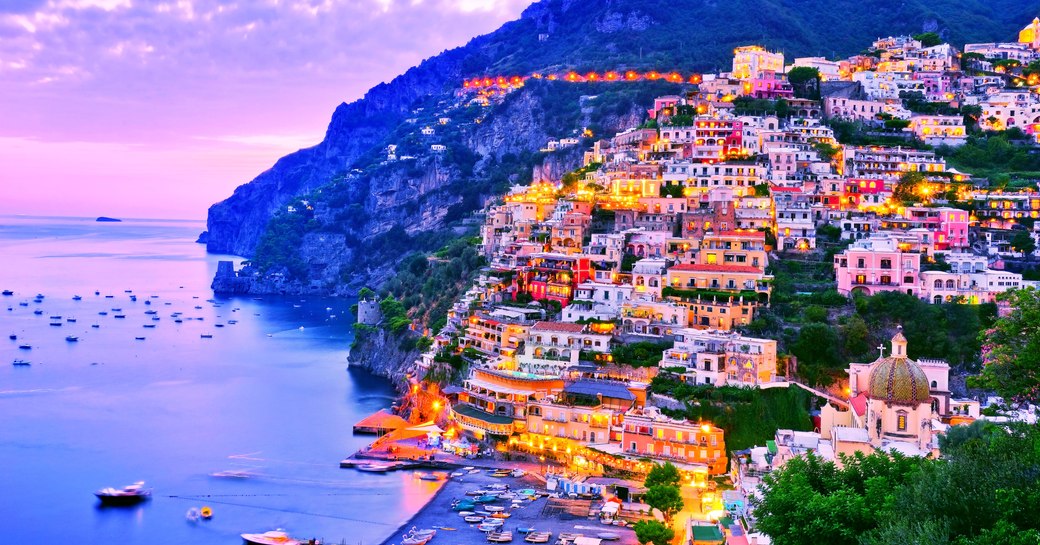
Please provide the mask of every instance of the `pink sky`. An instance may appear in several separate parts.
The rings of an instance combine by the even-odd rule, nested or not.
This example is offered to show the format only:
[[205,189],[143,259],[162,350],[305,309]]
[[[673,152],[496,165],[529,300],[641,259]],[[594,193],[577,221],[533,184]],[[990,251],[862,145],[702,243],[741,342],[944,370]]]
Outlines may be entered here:
[[206,0],[2,0],[0,8],[0,214],[97,215],[203,219],[208,205],[220,200],[291,151],[319,143],[335,105],[361,97],[367,89],[448,48],[455,47],[518,16],[530,0],[248,0],[219,2]]

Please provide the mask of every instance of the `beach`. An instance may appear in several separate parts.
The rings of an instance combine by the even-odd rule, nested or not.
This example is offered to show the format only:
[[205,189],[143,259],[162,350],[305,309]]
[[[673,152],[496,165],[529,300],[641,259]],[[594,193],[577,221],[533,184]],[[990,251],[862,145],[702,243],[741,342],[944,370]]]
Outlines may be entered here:
[[[483,469],[478,473],[467,473],[460,477],[449,477],[438,491],[409,521],[381,545],[398,545],[403,535],[412,527],[420,529],[437,529],[437,534],[429,543],[433,545],[484,545],[488,543],[485,534],[477,529],[478,525],[465,522],[459,514],[452,509],[453,501],[465,498],[468,491],[487,488],[492,485],[508,485],[510,490],[534,489],[539,492],[545,492],[545,481],[529,473],[521,477],[493,477],[487,469]],[[517,532],[518,528],[533,528],[540,532],[553,532],[548,544],[555,544],[560,532],[580,534],[590,538],[604,532],[615,534],[620,539],[604,543],[616,543],[620,545],[636,545],[635,533],[631,529],[600,524],[597,518],[588,516],[594,505],[588,500],[561,500],[540,495],[535,501],[524,499],[517,508],[510,508],[510,500],[501,499],[488,505],[505,507],[510,516],[503,525],[502,529],[513,533],[513,543],[523,543],[524,535]]]

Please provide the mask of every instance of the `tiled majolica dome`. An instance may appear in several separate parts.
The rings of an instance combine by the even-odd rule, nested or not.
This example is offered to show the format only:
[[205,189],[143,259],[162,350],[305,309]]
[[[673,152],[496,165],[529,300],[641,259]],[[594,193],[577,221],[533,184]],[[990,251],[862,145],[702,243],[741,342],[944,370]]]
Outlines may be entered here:
[[907,358],[905,350],[906,340],[900,331],[893,339],[893,355],[878,360],[870,374],[868,396],[873,399],[897,405],[917,405],[930,402],[929,384],[927,377],[921,367],[914,360]]

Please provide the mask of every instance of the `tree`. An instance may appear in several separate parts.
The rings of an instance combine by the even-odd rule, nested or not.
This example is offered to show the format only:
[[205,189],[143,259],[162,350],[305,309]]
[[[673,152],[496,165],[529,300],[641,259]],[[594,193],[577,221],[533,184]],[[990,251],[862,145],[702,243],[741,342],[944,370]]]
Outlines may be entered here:
[[664,485],[656,485],[649,488],[644,496],[644,501],[652,507],[658,509],[668,518],[680,511],[685,506],[678,486]]
[[983,369],[980,375],[969,380],[969,385],[993,390],[1008,400],[1040,401],[1040,291],[1030,287],[1003,293],[998,298],[1010,304],[1010,313],[996,320],[992,328],[980,333],[979,340],[982,344]]
[[820,76],[818,68],[797,66],[790,69],[787,76],[796,97],[801,98],[816,100],[820,98]]
[[1023,255],[1028,261],[1036,250],[1036,243],[1028,231],[1022,230],[1015,230],[1008,241],[1011,248],[1023,254]]
[[781,468],[765,476],[762,498],[752,500],[758,522],[757,528],[770,536],[774,543],[785,545],[810,545],[824,543],[835,545],[856,545],[863,533],[877,527],[879,515],[887,503],[886,498],[915,475],[921,466],[936,463],[929,459],[876,452],[869,455],[860,453],[842,458],[843,465],[840,469],[834,462],[824,460],[812,454],[791,459]]
[[917,34],[912,37],[921,43],[922,47],[933,47],[943,43],[941,37],[936,32],[926,32],[928,33]]
[[680,476],[677,468],[671,462],[666,462],[662,465],[657,463],[648,473],[643,485],[648,489],[658,485],[679,486]]
[[644,545],[648,544],[657,545],[669,545],[674,537],[674,530],[658,521],[654,520],[636,522],[633,526],[638,542]]
[[894,198],[906,204],[911,204],[921,201],[920,191],[925,183],[925,179],[923,175],[917,172],[907,172],[901,176],[900,180],[893,192],[893,198]]
[[798,357],[799,363],[799,372],[806,381],[813,384],[829,383],[830,379],[826,375],[826,370],[836,367],[840,361],[837,350],[838,338],[833,328],[825,324],[819,323],[812,323],[802,327],[797,339],[791,349],[792,353]]

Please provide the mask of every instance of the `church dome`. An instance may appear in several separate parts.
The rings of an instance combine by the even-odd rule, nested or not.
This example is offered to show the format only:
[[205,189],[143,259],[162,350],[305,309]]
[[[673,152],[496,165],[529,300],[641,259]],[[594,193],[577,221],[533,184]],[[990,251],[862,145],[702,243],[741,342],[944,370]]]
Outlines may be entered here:
[[927,378],[921,367],[914,361],[905,357],[889,357],[878,360],[870,374],[868,394],[870,398],[898,405],[917,405],[930,402],[929,384]]

